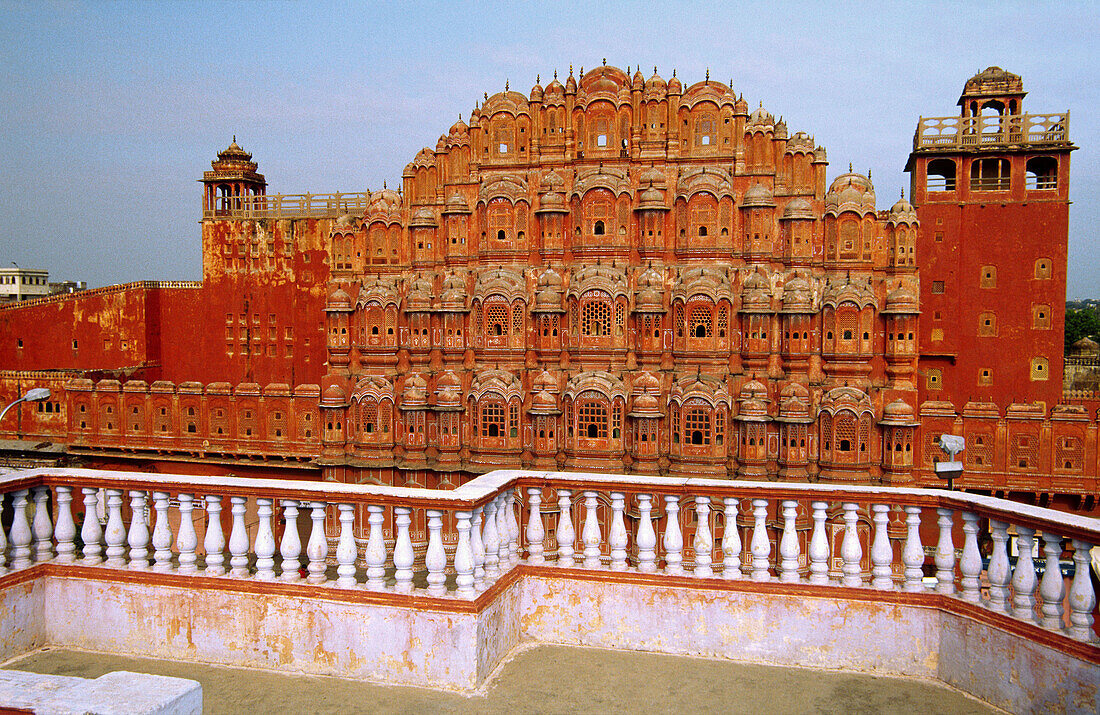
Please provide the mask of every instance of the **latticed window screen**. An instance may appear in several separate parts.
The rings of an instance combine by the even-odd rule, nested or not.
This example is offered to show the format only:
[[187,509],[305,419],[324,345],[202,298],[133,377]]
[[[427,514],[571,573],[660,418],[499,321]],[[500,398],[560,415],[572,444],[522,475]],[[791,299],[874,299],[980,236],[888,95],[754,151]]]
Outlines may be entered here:
[[612,434],[613,438],[618,439],[621,434],[621,416],[622,410],[621,403],[618,403],[613,406],[611,413],[612,427],[613,432]]
[[723,444],[725,429],[725,412],[721,409],[716,409],[714,417],[714,429],[715,443],[719,445]]
[[1035,467],[1037,464],[1037,452],[1038,442],[1037,438],[1031,435],[1014,435],[1012,441],[1012,446],[1010,458],[1009,468],[1026,469]]
[[519,416],[519,405],[513,401],[509,407],[509,436],[514,437],[518,436]]
[[361,434],[370,434],[375,432],[377,428],[378,410],[377,404],[373,402],[359,401],[359,425],[358,429]]
[[1078,471],[1082,469],[1084,461],[1084,456],[1083,441],[1078,436],[1065,436],[1057,439],[1057,461],[1055,467],[1059,469]]
[[606,399],[595,393],[586,392],[581,395],[577,402],[577,423],[579,435],[586,438],[601,439],[606,439],[608,435],[608,408]]
[[694,304],[689,307],[689,328],[691,337],[712,337],[712,317],[711,306],[708,304]]
[[706,406],[693,406],[688,408],[684,415],[684,442],[688,444],[707,445],[711,444],[710,411]]
[[966,444],[966,448],[963,453],[967,467],[982,466],[991,466],[993,461],[993,438],[992,434],[984,433],[986,434],[975,434],[968,437]]
[[522,335],[523,331],[523,304],[517,301],[512,308],[512,332],[516,335]]
[[485,304],[485,318],[487,333],[490,335],[507,335],[509,331],[509,312],[507,304],[495,302]]
[[615,320],[616,334],[622,335],[625,321],[625,307],[622,302],[615,303]]
[[931,466],[940,459],[943,453],[938,444],[940,433],[935,432],[927,434],[924,439],[923,450],[922,448],[924,463],[927,466]]
[[378,414],[378,422],[381,432],[385,433],[389,433],[392,420],[392,406],[390,402],[384,402],[379,405]]
[[719,307],[717,314],[717,331],[719,337],[726,337],[726,335],[728,324],[727,306],[723,305]]
[[582,304],[581,333],[587,336],[605,336],[610,334],[611,328],[611,311],[607,301],[597,298],[587,300]]
[[503,436],[505,427],[504,405],[498,402],[488,402],[480,406],[480,428],[482,437],[498,437]]
[[859,433],[859,450],[862,455],[867,452],[871,437],[871,416],[866,414],[860,418]]
[[824,455],[831,456],[832,446],[832,416],[828,413],[822,412],[819,416],[819,423],[820,433],[822,440],[822,451]]
[[684,307],[682,303],[676,302],[674,310],[674,320],[678,336],[683,336],[684,324]]
[[850,415],[845,414],[838,417],[835,425],[834,450],[841,452],[849,452],[856,449],[857,426],[855,417]]
[[858,326],[858,314],[853,310],[848,309],[838,312],[837,317],[837,328],[839,333],[838,337],[842,340],[852,340],[857,336]]

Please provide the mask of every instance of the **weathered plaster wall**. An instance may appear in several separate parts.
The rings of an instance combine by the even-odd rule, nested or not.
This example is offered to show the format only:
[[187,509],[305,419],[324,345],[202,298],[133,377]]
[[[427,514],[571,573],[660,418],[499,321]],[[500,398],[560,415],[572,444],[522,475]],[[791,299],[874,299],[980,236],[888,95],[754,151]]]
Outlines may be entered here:
[[44,610],[43,601],[45,589],[41,580],[31,580],[16,584],[0,591],[0,660],[5,660],[38,648],[48,644],[43,617]]

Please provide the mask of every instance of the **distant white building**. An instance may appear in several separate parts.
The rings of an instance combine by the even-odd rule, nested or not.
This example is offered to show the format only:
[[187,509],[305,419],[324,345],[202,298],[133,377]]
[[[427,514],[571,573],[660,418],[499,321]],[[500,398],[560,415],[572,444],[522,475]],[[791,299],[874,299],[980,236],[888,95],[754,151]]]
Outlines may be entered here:
[[23,269],[16,267],[0,268],[0,301],[19,301],[43,297],[50,295],[50,289],[47,270],[29,269]]

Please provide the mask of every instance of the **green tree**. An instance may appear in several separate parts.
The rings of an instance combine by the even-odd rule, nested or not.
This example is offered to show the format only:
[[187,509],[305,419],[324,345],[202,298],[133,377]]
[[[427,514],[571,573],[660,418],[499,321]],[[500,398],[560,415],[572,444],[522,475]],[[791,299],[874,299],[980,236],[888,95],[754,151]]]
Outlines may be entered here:
[[1100,316],[1095,311],[1086,308],[1078,310],[1067,310],[1065,321],[1065,350],[1068,351],[1073,344],[1082,338],[1089,337],[1096,339],[1100,332]]

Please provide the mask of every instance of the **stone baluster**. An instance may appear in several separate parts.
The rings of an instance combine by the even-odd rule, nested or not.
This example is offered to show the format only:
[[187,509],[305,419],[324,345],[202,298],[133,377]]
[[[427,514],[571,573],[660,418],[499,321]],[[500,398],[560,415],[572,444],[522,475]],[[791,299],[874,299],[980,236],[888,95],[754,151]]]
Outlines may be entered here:
[[1036,585],[1036,578],[1032,551],[1034,530],[1029,528],[1017,526],[1017,561],[1012,580],[1012,586],[1014,593],[1012,604],[1012,615],[1020,620],[1035,621],[1035,609],[1034,592]]
[[197,572],[196,559],[196,552],[198,541],[193,519],[194,502],[192,494],[180,494],[178,498],[179,502],[180,526],[176,538],[176,542],[178,553],[178,572],[182,574],[193,574]]
[[990,519],[989,525],[992,542],[992,551],[987,570],[987,577],[989,581],[989,609],[1007,614],[1009,603],[1009,585],[1011,578],[1011,569],[1007,551],[1008,536],[1007,531],[1008,523]]
[[543,539],[545,535],[541,514],[541,487],[531,487],[527,489],[528,495],[528,508],[529,514],[525,534],[527,542],[528,558],[528,564],[541,564],[545,563]]
[[696,527],[693,542],[693,548],[695,555],[693,575],[697,577],[713,577],[712,561],[713,557],[713,538],[710,527],[710,498],[705,496],[695,497]]
[[126,564],[124,556],[127,534],[126,528],[122,517],[123,495],[123,490],[107,489],[107,522],[104,536],[106,544],[106,565],[117,568],[124,568]]
[[860,562],[862,557],[862,551],[859,541],[857,529],[858,507],[856,503],[846,502],[842,504],[845,528],[841,546],[842,572],[841,584],[853,588],[862,585],[862,578]]
[[575,534],[571,514],[571,492],[567,490],[558,490],[559,517],[556,527],[556,539],[558,543],[558,557],[557,562],[559,566],[571,567],[575,564],[574,549]]
[[1044,628],[1060,631],[1063,627],[1063,602],[1065,595],[1065,588],[1060,566],[1061,549],[1061,537],[1045,529],[1042,536],[1045,561],[1045,568],[1039,587],[1041,602],[1041,616],[1040,623]]
[[665,554],[665,573],[674,575],[683,574],[682,559],[683,539],[679,521],[679,497],[675,495],[665,495],[666,526],[662,543]]
[[724,521],[722,541],[723,561],[723,570],[722,577],[726,579],[742,579],[741,560],[742,544],[738,530],[737,522],[738,510],[740,499],[735,497],[723,498],[724,510]]
[[873,588],[881,590],[893,590],[894,586],[892,565],[893,559],[893,550],[889,540],[888,527],[890,506],[885,504],[875,504],[871,506],[875,528],[874,540],[871,547],[872,575],[871,584]]
[[299,500],[285,499],[280,502],[283,508],[284,528],[279,550],[280,558],[280,579],[287,582],[295,582],[301,580],[301,541],[298,529]]
[[206,495],[207,525],[203,543],[205,552],[205,575],[225,575],[224,556],[225,540],[221,523],[222,499],[220,495]]
[[56,541],[56,562],[69,564],[75,562],[76,558],[75,536],[77,532],[72,513],[72,486],[57,486],[55,490],[58,513],[54,534]]
[[406,507],[394,507],[396,535],[393,559],[395,567],[395,588],[398,592],[405,593],[411,592],[413,575],[414,553],[410,537],[411,509]]
[[367,543],[365,548],[364,559],[367,567],[366,572],[366,585],[371,588],[382,588],[385,584],[385,567],[387,555],[383,531],[385,506],[380,505],[367,505],[369,530]]
[[782,533],[779,545],[779,581],[789,583],[799,581],[798,564],[799,548],[796,529],[797,501],[793,500],[782,500],[781,507],[784,519]]
[[768,501],[764,499],[753,499],[754,526],[750,546],[752,556],[751,569],[751,579],[760,582],[770,581],[772,577],[769,572],[769,563],[771,547],[766,528],[766,518]]
[[33,523],[35,561],[44,562],[52,560],[54,555],[53,542],[53,526],[51,520],[49,501],[50,492],[49,487],[40,486],[33,489],[33,498],[35,509]]
[[981,603],[980,578],[982,567],[982,560],[977,541],[977,535],[979,530],[978,515],[972,512],[962,512],[964,539],[963,551],[959,563],[961,577],[960,582],[961,598],[966,601],[974,603]]
[[149,561],[148,546],[150,542],[150,536],[146,516],[146,511],[148,496],[146,492],[141,490],[131,490],[129,494],[132,517],[127,537],[129,548],[129,568],[139,570],[143,570],[149,568]]
[[936,591],[941,594],[950,595],[955,593],[954,573],[955,555],[952,532],[953,522],[953,509],[937,508],[939,537],[935,554],[936,574],[937,582]]
[[356,570],[357,548],[353,533],[354,509],[352,504],[342,503],[337,505],[340,528],[336,549],[337,577],[336,586],[343,588],[350,588],[355,586],[357,582],[355,575]]
[[254,550],[256,557],[256,579],[266,581],[276,579],[274,555],[276,551],[276,545],[273,528],[274,502],[272,498],[256,498],[258,523],[254,546]]
[[172,570],[172,553],[171,549],[173,538],[168,518],[169,496],[168,492],[154,491],[153,496],[154,510],[156,514],[156,520],[153,531],[151,543],[154,549],[154,561],[153,570],[159,572],[168,572]]
[[483,506],[478,506],[473,511],[470,536],[474,570],[474,582],[476,586],[480,586],[484,582],[485,576],[484,569],[485,555],[485,551],[482,534]]
[[307,582],[311,584],[322,584],[327,580],[326,572],[327,566],[328,544],[324,528],[324,522],[327,503],[313,500],[310,504],[311,532],[306,544],[307,568]]
[[30,567],[33,562],[31,558],[31,545],[33,536],[27,511],[29,506],[29,490],[19,490],[13,494],[13,519],[10,531],[10,541],[12,548],[12,568],[16,570]]
[[517,505],[522,509],[521,498],[513,487],[507,491],[507,500],[506,498],[507,509],[506,513],[509,539],[509,559],[511,564],[515,564],[519,562],[521,557],[520,542],[520,528],[516,513]]
[[246,512],[247,498],[242,496],[230,496],[231,504],[232,523],[228,546],[231,555],[229,576],[243,578],[249,575],[248,561],[249,547],[249,541],[244,518]]
[[[473,596],[476,592],[474,586],[474,568],[473,551],[471,545],[472,511],[458,511],[456,515],[456,525],[458,536],[454,558],[454,567],[456,574],[456,581],[457,593],[462,596]],[[539,518],[536,505],[535,518]],[[528,530],[528,538],[530,538],[530,530]],[[538,543],[541,547],[541,538]]]
[[[7,548],[8,546],[7,537],[1,524],[0,527],[0,574],[7,574],[10,570],[7,565]],[[3,513],[3,504],[5,496],[6,495],[0,494],[0,513]]]
[[1096,642],[1097,638],[1093,630],[1094,617],[1092,613],[1096,605],[1096,596],[1090,577],[1090,554],[1091,544],[1083,540],[1073,539],[1075,573],[1069,592],[1070,619],[1069,636],[1088,643]]
[[83,565],[97,565],[103,562],[103,546],[102,542],[103,536],[103,529],[96,512],[98,504],[99,489],[95,488],[82,488],[85,509],[84,518],[81,530],[81,538],[83,542]]
[[627,557],[628,534],[625,525],[624,515],[625,507],[625,494],[618,492],[611,492],[611,499],[612,517],[609,532],[610,569],[617,571],[623,571],[628,568]]
[[494,498],[485,504],[484,513],[484,532],[482,538],[485,551],[484,571],[486,579],[494,579],[500,575],[501,571],[499,564],[500,537],[498,527],[499,521],[497,514],[498,498]]
[[636,541],[638,551],[637,558],[637,566],[639,571],[645,573],[652,573],[657,570],[656,555],[656,547],[657,541],[652,522],[652,496],[648,494],[637,494],[639,513],[639,522]]
[[443,545],[442,530],[442,512],[438,510],[428,510],[426,514],[428,522],[428,531],[429,537],[425,560],[425,564],[427,571],[428,592],[433,595],[442,595],[446,593],[445,574],[447,563],[446,553]]
[[509,528],[507,518],[508,499],[506,492],[502,492],[496,496],[495,512],[496,524],[496,532],[498,541],[497,554],[497,563],[499,571],[502,574],[507,571],[510,563],[510,545]]
[[598,568],[601,564],[601,554],[600,549],[602,541],[602,536],[597,514],[598,499],[596,491],[584,491],[585,507],[585,518],[582,531],[582,538],[584,558],[583,565],[588,568]]
[[813,530],[808,548],[809,566],[809,582],[820,585],[829,583],[829,545],[826,533],[826,524],[828,503],[823,501],[811,502],[812,517],[814,524]]
[[924,576],[923,568],[925,556],[919,533],[921,508],[916,506],[903,507],[907,515],[906,522],[908,528],[907,535],[902,554],[902,560],[905,567],[905,579],[904,590],[908,592],[923,592],[925,588],[923,580]]

